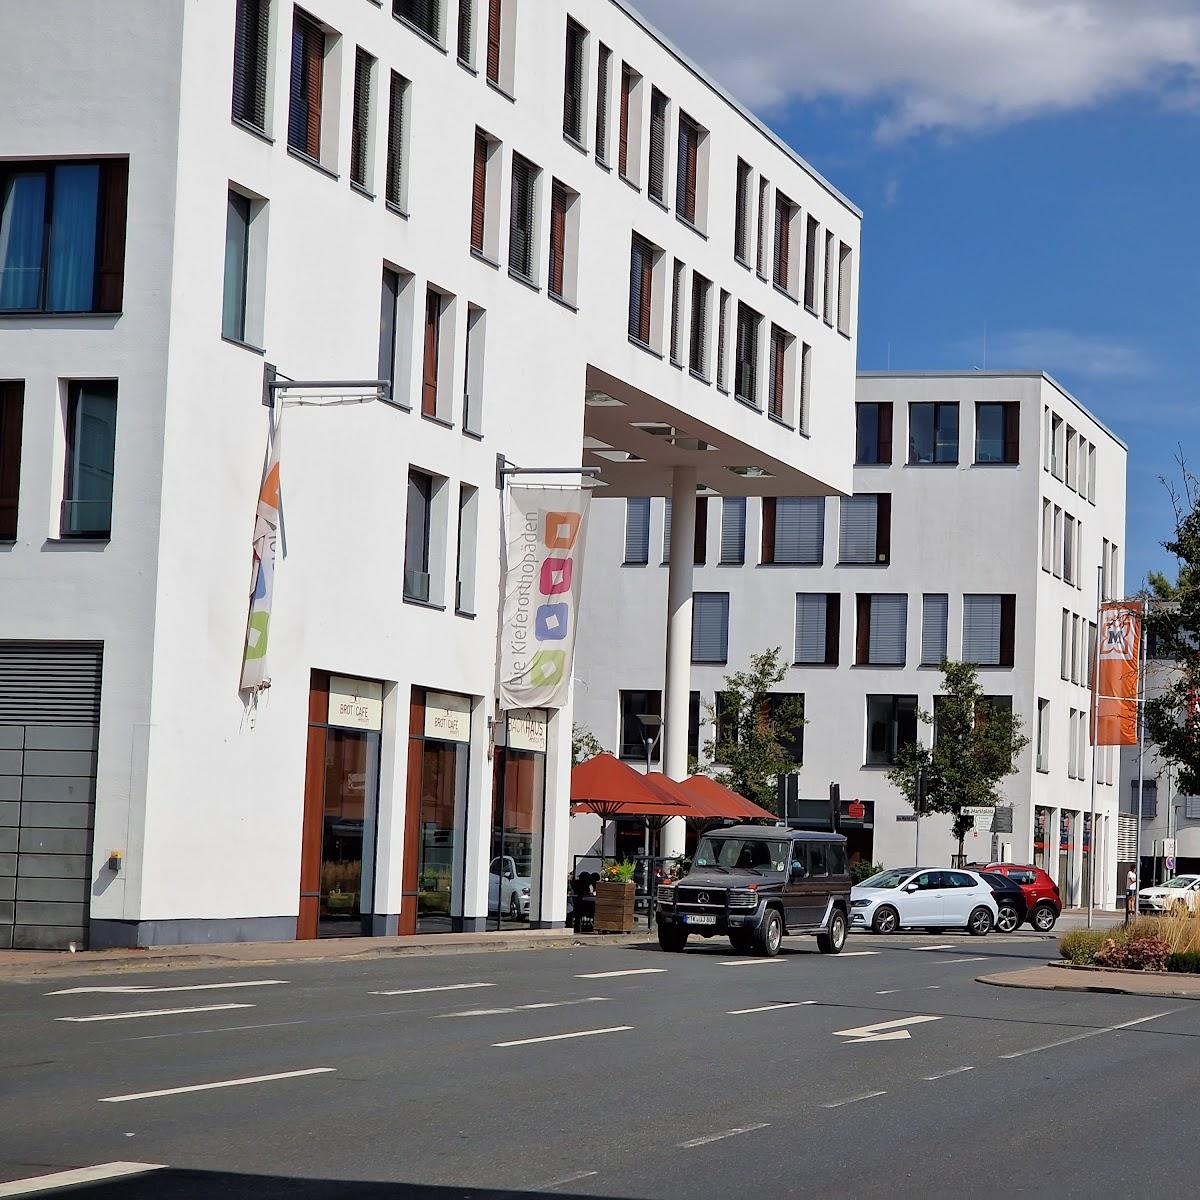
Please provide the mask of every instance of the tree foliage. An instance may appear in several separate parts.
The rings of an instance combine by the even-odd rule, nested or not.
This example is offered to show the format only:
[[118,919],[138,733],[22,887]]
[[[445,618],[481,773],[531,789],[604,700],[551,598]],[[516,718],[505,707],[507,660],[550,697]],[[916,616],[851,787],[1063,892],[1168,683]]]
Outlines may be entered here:
[[572,727],[572,767],[576,766],[599,754],[604,752],[604,748],[599,741],[585,725],[574,723]]
[[715,780],[771,812],[778,812],[777,778],[800,769],[794,750],[805,722],[802,702],[796,697],[781,698],[773,689],[784,680],[788,669],[779,646],[751,656],[748,670],[727,674],[716,706],[709,706],[709,717],[715,720],[716,736],[705,744],[706,754],[717,766],[713,773]]
[[[965,835],[973,826],[972,818],[962,816],[963,807],[993,807],[1000,800],[999,781],[1018,771],[1017,758],[1030,740],[1021,732],[1022,722],[1014,712],[986,703],[974,664],[942,661],[943,691],[936,708],[936,739],[931,747],[919,741],[901,747],[888,777],[916,810],[919,776],[924,775],[925,799],[921,812],[950,814],[954,817],[953,832],[962,855]],[[934,714],[920,711],[921,723],[934,727]]]

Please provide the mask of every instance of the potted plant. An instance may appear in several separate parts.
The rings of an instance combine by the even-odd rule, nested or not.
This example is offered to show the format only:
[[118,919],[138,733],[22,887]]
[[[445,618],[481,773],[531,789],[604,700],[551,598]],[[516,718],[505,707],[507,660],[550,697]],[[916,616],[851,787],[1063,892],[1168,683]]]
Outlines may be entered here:
[[627,860],[605,864],[601,872],[601,878],[596,887],[596,898],[594,927],[597,932],[632,932],[634,924],[635,885],[633,881],[636,866]]

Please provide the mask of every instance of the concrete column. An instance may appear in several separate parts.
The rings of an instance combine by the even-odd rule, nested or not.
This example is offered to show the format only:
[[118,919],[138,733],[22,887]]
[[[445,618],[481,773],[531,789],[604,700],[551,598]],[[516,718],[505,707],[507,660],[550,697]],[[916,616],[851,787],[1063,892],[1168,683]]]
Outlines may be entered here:
[[[663,770],[673,780],[683,780],[687,774],[687,745],[690,683],[692,607],[697,472],[694,468],[677,466],[673,468],[671,540],[669,562],[664,701]],[[685,825],[681,819],[672,819],[663,826],[661,844],[664,855],[681,854],[684,846]]]

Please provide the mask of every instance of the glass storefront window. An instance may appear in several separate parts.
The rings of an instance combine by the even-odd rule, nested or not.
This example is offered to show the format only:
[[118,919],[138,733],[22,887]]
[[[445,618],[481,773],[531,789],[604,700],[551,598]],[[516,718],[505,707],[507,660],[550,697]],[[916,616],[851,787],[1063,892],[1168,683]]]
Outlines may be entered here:
[[417,915],[418,932],[449,932],[453,928],[452,912],[456,895],[460,897],[463,847],[462,830],[465,821],[468,762],[466,744],[426,740],[422,744],[422,769],[418,852]]
[[365,925],[373,909],[373,869],[378,778],[379,734],[332,728],[328,729],[325,754],[319,923],[319,936],[346,936],[369,932]]
[[501,747],[496,753],[495,782],[492,811],[491,859],[489,869],[488,925],[497,928],[525,925],[538,918],[540,905],[543,821],[545,790],[545,753]]

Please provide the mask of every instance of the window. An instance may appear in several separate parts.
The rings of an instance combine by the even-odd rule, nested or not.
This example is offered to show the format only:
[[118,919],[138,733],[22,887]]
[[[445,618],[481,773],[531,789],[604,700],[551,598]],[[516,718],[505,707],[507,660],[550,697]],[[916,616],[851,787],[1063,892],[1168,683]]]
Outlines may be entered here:
[[1052,573],[1057,577],[1061,578],[1061,571],[1064,535],[1064,515],[1062,509],[1056,505],[1053,509],[1053,538]]
[[650,762],[658,762],[661,750],[661,738],[655,739],[655,730],[648,731],[638,718],[643,715],[662,717],[661,693],[657,691],[623,691],[619,692],[620,714],[620,758],[645,762],[647,758],[647,741],[654,743],[650,756]]
[[575,279],[576,274],[575,231],[577,223],[575,209],[578,202],[578,194],[572,191],[559,181],[554,179],[551,188],[549,291],[552,296],[573,303],[576,294]]
[[323,27],[312,17],[297,8],[293,17],[288,145],[294,151],[314,161],[320,162],[324,58],[326,50],[326,36]]
[[17,535],[18,511],[22,441],[24,383],[20,381],[0,382],[0,541],[14,541]]
[[1071,779],[1079,778],[1078,762],[1079,758],[1079,732],[1078,711],[1071,707],[1069,714],[1068,775]]
[[840,596],[835,593],[801,593],[796,596],[795,665],[821,665],[836,666],[839,659],[840,611]]
[[856,665],[903,666],[906,661],[907,594],[859,594],[857,598]]
[[825,259],[823,313],[823,318],[826,324],[832,327],[834,322],[835,293],[837,277],[835,270],[836,240],[833,233],[827,231],[825,237]]
[[126,158],[91,162],[34,163],[0,162],[0,312],[120,312],[122,302],[128,167]]
[[707,520],[709,500],[708,496],[697,496],[695,504],[693,565],[704,565],[707,560],[707,536],[708,524]]
[[817,304],[818,268],[820,249],[820,229],[818,221],[811,214],[807,217],[806,228],[804,298],[805,307],[815,313]]
[[1013,666],[1015,628],[1015,595],[985,595],[969,594],[963,596],[963,661],[980,665]]
[[649,196],[661,204],[665,204],[666,190],[666,127],[669,102],[666,96],[656,88],[652,88],[651,93],[650,125],[649,134],[649,160],[647,190]]
[[465,483],[459,486],[455,605],[456,612],[472,616],[475,612],[475,575],[478,511],[478,489]]
[[1096,446],[1089,444],[1088,451],[1087,484],[1087,498],[1090,503],[1095,504],[1096,500]]
[[1123,579],[1118,567],[1119,557],[1119,551],[1116,543],[1112,543],[1110,549],[1111,564],[1110,579],[1110,596],[1120,596],[1123,592]]
[[640,113],[637,109],[641,79],[628,65],[623,63],[622,67],[620,96],[618,169],[620,175],[636,185],[638,180]]
[[269,0],[236,0],[232,109],[232,118],[265,133],[266,125],[266,103],[268,88],[268,72]]
[[423,416],[439,417],[439,379],[442,350],[441,341],[441,322],[446,299],[441,293],[432,287],[427,287],[424,320],[422,390],[421,410]]
[[807,435],[810,431],[811,405],[811,389],[812,347],[806,343],[802,343],[800,366],[800,384],[799,407],[797,422],[797,427],[800,433]]
[[1064,476],[1064,452],[1063,448],[1064,428],[1062,419],[1054,414],[1050,414],[1050,470],[1055,477],[1061,480]]
[[745,557],[746,497],[726,496],[722,498],[722,513],[720,554],[719,563],[725,565],[740,565],[744,563]]
[[823,557],[825,497],[764,497],[762,501],[762,562],[770,564],[803,565],[821,565]]
[[66,429],[66,473],[62,506],[60,534],[64,538],[108,539],[111,529],[117,407],[117,384],[112,381],[76,381],[69,384]]
[[512,160],[508,263],[510,272],[530,283],[535,283],[535,197],[539,172],[535,166],[515,153]]
[[693,595],[692,630],[692,662],[724,664],[728,657],[729,593],[699,592]]
[[782,193],[777,192],[775,199],[775,223],[773,283],[790,294],[793,290],[790,249],[792,225],[797,212],[796,206]]
[[406,210],[408,195],[407,148],[407,132],[410,84],[408,80],[393,70],[390,75],[389,108],[385,197],[388,204],[401,211]]
[[894,765],[900,747],[917,742],[917,697],[912,695],[868,695],[866,699],[867,725],[866,765]]
[[486,42],[486,56],[485,71],[488,82],[510,97],[514,83],[514,61],[515,41],[514,0],[488,0]]
[[431,597],[430,579],[430,538],[434,483],[431,475],[411,468],[408,477],[408,500],[405,533],[404,597],[428,603]]
[[840,333],[847,336],[851,334],[852,282],[853,267],[852,258],[852,248],[844,243],[839,243],[837,321],[837,328]]
[[699,742],[701,709],[700,702],[700,692],[692,691],[689,696],[688,742],[687,753],[690,760],[700,759],[700,746]]
[[977,464],[1017,464],[1019,460],[1019,426],[1020,406],[1017,402],[989,403],[976,403],[976,443],[975,460]]
[[225,253],[222,322],[222,336],[240,342],[246,342],[246,315],[251,216],[251,201],[239,193],[230,190],[227,199],[227,219]]
[[390,386],[390,398],[395,399],[396,336],[397,330],[400,289],[400,278],[397,272],[385,266],[382,272],[380,327],[378,363],[378,379],[387,381]]
[[939,666],[947,656],[948,622],[948,594],[924,594],[922,601],[922,623],[921,666]]
[[468,304],[465,337],[465,359],[463,409],[463,431],[478,436],[482,433],[482,416],[484,385],[484,354],[486,323],[486,312],[483,308]]
[[856,464],[861,465],[890,465],[892,461],[892,443],[893,407],[891,402],[869,402],[856,404]]
[[476,128],[474,139],[472,185],[470,240],[471,249],[478,254],[483,254],[485,247],[487,183],[489,150],[489,140],[481,130]]
[[772,725],[782,749],[791,762],[799,766],[803,760],[803,740],[804,730],[803,715],[804,693],[770,693],[765,697],[766,717]]
[[768,202],[770,185],[768,180],[760,176],[758,183],[758,207],[757,236],[756,271],[760,278],[767,279],[767,261],[768,253],[767,242]]
[[1069,514],[1065,514],[1063,520],[1062,559],[1062,568],[1061,575],[1064,581],[1070,584],[1075,584],[1075,519]]
[[563,121],[564,134],[578,144],[583,144],[586,105],[585,84],[585,59],[586,31],[576,22],[568,17],[566,25]]
[[690,224],[697,225],[697,193],[699,154],[701,131],[697,124],[685,113],[679,115],[678,132],[676,194],[676,213]]
[[769,415],[781,421],[786,420],[785,403],[789,349],[792,340],[786,332],[777,326],[772,325],[769,370],[769,384],[768,409]]
[[756,312],[740,301],[738,307],[735,362],[735,394],[738,399],[757,407],[757,380],[758,334],[761,318]]
[[1040,772],[1049,772],[1050,720],[1050,701],[1039,697],[1037,703],[1036,748],[1036,769]]
[[957,463],[959,444],[959,407],[957,403],[911,403],[909,407],[909,464]]
[[474,65],[474,35],[475,17],[474,8],[475,0],[459,0],[457,40],[457,57],[459,62],[469,67]]
[[716,381],[718,389],[727,393],[729,389],[727,357],[726,347],[727,343],[727,330],[731,298],[728,292],[721,290],[719,300],[719,306],[717,316],[717,377]]
[[748,233],[750,189],[752,170],[748,163],[739,158],[737,163],[735,207],[734,246],[734,257],[744,264],[748,264]]
[[634,233],[631,246],[630,286],[628,335],[644,346],[650,347],[653,282],[654,248],[638,235]]
[[441,43],[441,0],[393,0],[393,15],[411,25],[436,42]]
[[1048,499],[1042,499],[1041,544],[1041,565],[1043,570],[1048,572],[1052,569],[1053,549],[1053,507]]
[[863,494],[840,498],[839,562],[845,564],[866,564],[887,563],[890,557],[891,494]]
[[609,160],[608,127],[609,93],[612,52],[607,46],[600,44],[598,48],[597,77],[597,98],[595,140],[595,154],[598,161],[603,164],[607,164]]
[[626,500],[626,519],[624,561],[625,565],[647,565],[649,558],[650,524],[651,503],[649,497],[631,497]]
[[676,365],[681,365],[681,353],[683,310],[683,296],[685,265],[680,259],[674,259],[673,264],[672,278],[670,348],[670,361]]
[[368,191],[371,184],[371,96],[376,60],[359,46],[356,51],[353,99],[351,149],[351,182]]
[[693,272],[691,294],[689,348],[689,368],[693,374],[707,381],[709,369],[708,360],[708,339],[709,305],[712,288],[711,282],[697,273]]
[[1077,433],[1068,425],[1066,432],[1066,485],[1073,490],[1077,489],[1078,445]]

